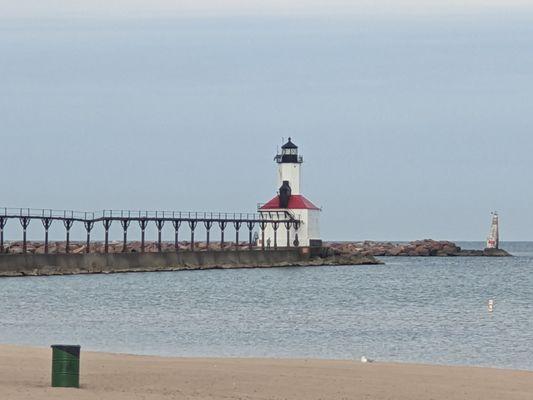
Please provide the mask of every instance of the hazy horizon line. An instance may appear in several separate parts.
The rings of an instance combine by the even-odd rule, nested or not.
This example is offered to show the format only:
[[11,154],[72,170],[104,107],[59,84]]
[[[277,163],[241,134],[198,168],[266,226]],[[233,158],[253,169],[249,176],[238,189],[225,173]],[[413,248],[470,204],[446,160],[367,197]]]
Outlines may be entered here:
[[192,5],[182,5],[176,8],[173,4],[163,5],[164,1],[157,4],[152,3],[148,6],[122,6],[107,7],[96,5],[73,5],[66,3],[61,7],[52,8],[34,7],[21,9],[10,4],[2,6],[3,10],[0,20],[6,21],[66,20],[137,20],[150,19],[154,20],[177,19],[202,19],[255,18],[260,17],[269,18],[314,19],[318,18],[351,19],[355,17],[392,18],[457,17],[468,17],[484,15],[502,16],[502,14],[533,11],[533,5],[526,1],[520,0],[503,2],[496,0],[489,3],[485,0],[471,3],[464,3],[443,4],[447,1],[417,4],[411,2],[407,4],[381,5],[371,2],[363,4],[328,4],[327,6],[318,4],[304,5],[270,5],[258,4],[246,6],[239,4],[214,5],[210,7],[197,6],[196,2]]

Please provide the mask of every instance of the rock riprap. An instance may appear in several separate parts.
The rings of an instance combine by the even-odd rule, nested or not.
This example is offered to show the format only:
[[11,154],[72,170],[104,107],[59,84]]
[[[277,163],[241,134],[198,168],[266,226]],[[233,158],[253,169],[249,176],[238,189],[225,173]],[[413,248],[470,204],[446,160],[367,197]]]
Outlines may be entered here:
[[[40,241],[28,241],[27,246],[26,253],[31,254],[45,254],[45,249],[44,242]],[[66,253],[66,241],[50,241],[48,247],[48,254],[59,254]],[[11,254],[19,254],[23,253],[23,245],[22,241],[12,241],[4,244],[4,252]],[[69,246],[69,252],[72,254],[86,253],[86,242],[71,242]],[[124,252],[122,241],[113,241],[108,243],[108,253],[119,253]],[[105,253],[105,246],[103,242],[94,242],[90,243],[90,253]],[[141,252],[141,242],[137,241],[127,242],[125,252]],[[248,249],[248,242],[241,242],[237,245],[234,243],[225,243],[224,249],[240,250],[244,250]],[[151,241],[146,241],[144,251],[150,253],[159,251],[157,242]],[[161,252],[175,251],[174,242],[161,242]],[[195,250],[201,251],[207,249],[207,242],[195,242]],[[190,242],[183,241],[179,243],[179,250],[190,250]],[[209,250],[220,250],[221,246],[220,242],[209,243]]]
[[368,241],[356,242],[330,242],[325,244],[340,254],[350,254],[366,256],[387,256],[436,257],[471,256],[489,256],[493,257],[506,256],[510,256],[510,254],[504,250],[500,249],[470,250],[465,250],[453,242],[447,241],[439,241],[428,239],[405,243],[383,242]]

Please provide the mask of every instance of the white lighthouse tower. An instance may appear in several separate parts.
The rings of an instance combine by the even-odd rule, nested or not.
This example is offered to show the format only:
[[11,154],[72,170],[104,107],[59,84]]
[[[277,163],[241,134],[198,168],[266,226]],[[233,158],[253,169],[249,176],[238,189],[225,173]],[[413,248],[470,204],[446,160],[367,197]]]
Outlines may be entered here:
[[[287,212],[300,222],[298,229],[291,227],[288,236],[286,226],[281,223],[275,236],[273,226],[268,224],[264,233],[265,246],[274,246],[275,240],[277,245],[281,247],[291,247],[295,246],[308,247],[318,247],[322,244],[320,239],[319,220],[321,209],[315,205],[301,194],[301,168],[304,158],[298,154],[298,148],[290,139],[282,146],[281,151],[274,159],[278,165],[278,194],[265,204],[259,207],[258,211],[267,219],[276,219],[285,220]],[[262,245],[261,238],[258,244]]]

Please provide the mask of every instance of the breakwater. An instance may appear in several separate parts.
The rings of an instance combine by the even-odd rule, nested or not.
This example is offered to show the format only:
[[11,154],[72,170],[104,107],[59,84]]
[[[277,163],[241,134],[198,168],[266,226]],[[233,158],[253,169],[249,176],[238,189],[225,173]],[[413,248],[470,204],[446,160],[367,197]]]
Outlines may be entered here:
[[439,241],[428,239],[405,243],[383,242],[368,241],[356,242],[330,242],[325,244],[339,254],[347,254],[369,256],[399,256],[422,257],[454,257],[458,256],[467,257],[476,256],[493,257],[512,256],[508,252],[502,249],[491,249],[477,250],[463,249],[452,241]]
[[0,255],[0,277],[85,274],[106,273],[142,272],[220,269],[285,267],[295,266],[348,265],[378,264],[382,263],[371,256],[351,256],[319,255],[312,257],[308,249],[284,248],[286,249],[271,250],[195,251],[140,253],[100,253],[60,254],[6,254]]
[[238,268],[269,267],[295,265],[306,261],[309,257],[296,249],[280,249],[276,251],[212,251],[194,252],[190,251],[178,252],[144,253],[117,253],[101,254],[97,253],[81,254],[12,254],[0,256],[0,276],[25,276],[103,273],[142,272],[188,270],[223,268]]

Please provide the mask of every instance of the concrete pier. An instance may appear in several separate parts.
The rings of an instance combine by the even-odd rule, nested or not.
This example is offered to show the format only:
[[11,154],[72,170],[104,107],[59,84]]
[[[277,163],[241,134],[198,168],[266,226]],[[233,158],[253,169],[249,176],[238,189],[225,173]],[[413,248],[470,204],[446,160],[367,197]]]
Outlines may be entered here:
[[98,273],[141,272],[236,268],[275,267],[300,265],[310,257],[299,249],[279,249],[275,251],[248,250],[228,251],[210,251],[196,252],[190,251],[151,253],[128,253],[100,254],[96,253],[82,254],[6,254],[0,255],[0,277],[83,274]]

